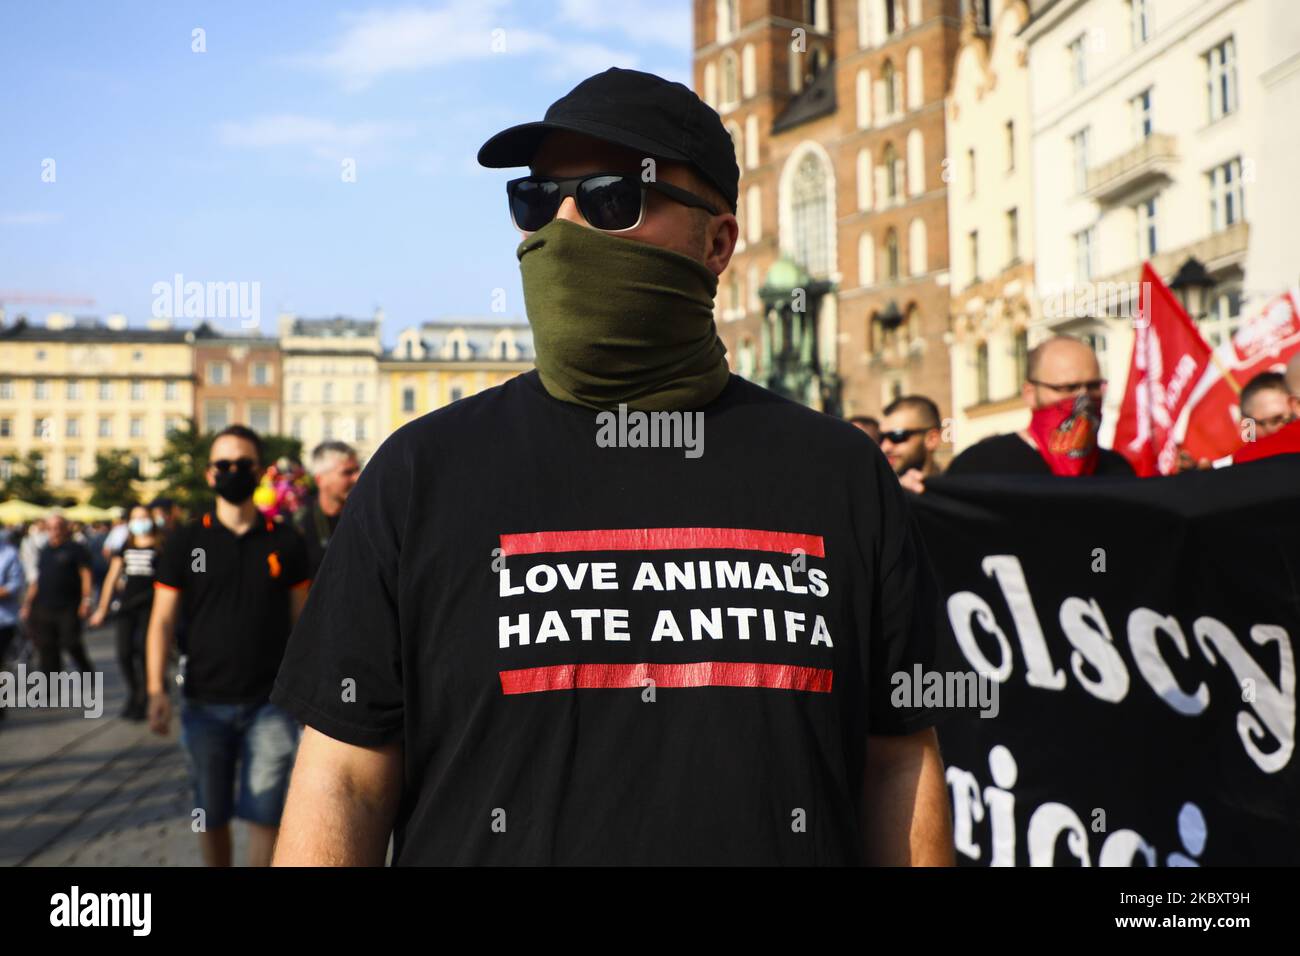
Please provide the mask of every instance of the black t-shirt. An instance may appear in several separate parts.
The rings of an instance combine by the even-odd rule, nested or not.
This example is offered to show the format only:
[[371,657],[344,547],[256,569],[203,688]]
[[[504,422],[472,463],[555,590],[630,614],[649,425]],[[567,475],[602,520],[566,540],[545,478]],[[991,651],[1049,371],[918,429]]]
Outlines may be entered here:
[[158,562],[155,587],[181,590],[181,610],[186,623],[186,666],[184,692],[188,698],[213,703],[252,703],[268,699],[291,628],[289,590],[309,584],[303,542],[295,530],[260,517],[250,530],[238,536],[219,522],[212,512],[170,534]]
[[122,559],[122,569],[123,587],[120,602],[120,610],[136,610],[150,605],[152,600],[155,571],[160,549],[156,547],[135,547],[131,545],[129,541],[113,555]]
[[81,544],[69,538],[57,547],[47,543],[39,552],[37,562],[38,587],[33,605],[48,610],[65,610],[78,607],[83,596],[80,569],[89,569],[91,561],[89,554]]
[[[944,474],[948,476],[979,474],[1005,474],[1052,475],[1051,468],[1036,448],[1029,445],[1019,434],[1011,433],[987,438],[966,449],[954,458]],[[1135,472],[1125,457],[1113,450],[1101,448],[1095,476],[1134,476]]]
[[407,424],[385,442],[360,476],[292,638],[271,700],[329,736],[364,747],[401,741],[406,775],[394,839],[397,864],[836,864],[860,862],[864,748],[867,734],[905,735],[938,722],[934,710],[891,706],[891,674],[931,663],[940,608],[929,566],[898,483],[878,448],[856,427],[783,399],[735,376],[703,413],[703,455],[691,458],[680,448],[601,447],[595,411],[552,399],[532,372]]

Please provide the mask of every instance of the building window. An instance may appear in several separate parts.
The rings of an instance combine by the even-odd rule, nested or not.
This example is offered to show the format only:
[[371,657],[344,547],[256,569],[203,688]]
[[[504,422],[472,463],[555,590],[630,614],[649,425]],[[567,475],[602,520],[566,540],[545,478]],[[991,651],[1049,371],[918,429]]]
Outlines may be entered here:
[[[131,438],[144,438],[144,420],[142,417],[134,416],[130,420],[130,431],[129,433]],[[220,427],[225,428],[224,424]]]
[[1244,219],[1244,197],[1241,173],[1241,158],[1235,158],[1212,169],[1208,175],[1210,196],[1210,215],[1212,231],[1220,231],[1238,223]]
[[100,438],[112,438],[112,418],[107,416],[101,416],[98,421],[98,429],[97,433]]
[[899,107],[898,84],[898,75],[891,61],[886,60],[882,72],[882,79],[884,94],[884,112],[886,116],[894,116]]
[[65,460],[65,480],[72,481],[80,480],[79,458],[75,456],[69,455]]
[[734,51],[729,50],[723,53],[721,60],[722,71],[721,78],[722,82],[721,93],[721,107],[723,111],[733,109],[740,100],[740,92],[738,59]]
[[46,357],[46,353],[44,349],[40,349],[35,352],[35,357],[37,361],[43,361]]
[[101,401],[110,401],[113,397],[113,385],[111,381],[101,380],[98,387],[98,396]]
[[329,415],[324,415],[322,425],[322,440],[331,440],[335,437],[334,432],[333,416]]
[[76,417],[69,417],[66,421],[65,432],[67,438],[76,438],[80,437],[80,420]]
[[48,385],[46,381],[42,379],[36,379],[34,382],[34,397],[38,400],[43,400],[48,398]]
[[887,231],[885,240],[886,252],[886,275],[889,280],[895,280],[899,278],[900,259],[898,242],[896,230],[892,227]]
[[251,403],[249,407],[249,424],[252,429],[260,434],[268,434],[272,431],[271,414],[271,409],[269,405],[264,403]]
[[976,404],[986,404],[990,399],[989,378],[989,356],[987,342],[981,341],[976,347],[975,363],[976,367]]
[[967,196],[974,196],[976,192],[976,156],[974,148],[968,148],[966,157],[967,191]]
[[970,267],[971,284],[981,281],[980,270],[978,248],[979,250],[978,235],[978,230],[971,230],[968,235],[968,255]]
[[406,387],[402,389],[402,409],[403,413],[414,413],[416,406],[415,389],[410,387]]
[[322,403],[331,403],[333,400],[333,382],[325,382],[322,387]]
[[1217,292],[1206,314],[1197,323],[1206,341],[1215,349],[1228,342],[1239,328],[1241,319],[1241,288],[1234,284],[1226,286]]
[[302,402],[303,391],[301,382],[294,382],[291,387],[290,393],[292,402],[298,403]]
[[173,381],[164,382],[164,400],[169,401],[176,401],[178,397],[178,384]]
[[1068,55],[1072,89],[1076,91],[1081,89],[1086,85],[1087,79],[1086,51],[1087,39],[1085,34],[1081,34],[1068,45]]
[[1029,351],[1027,331],[1022,329],[1015,335],[1014,344],[1015,385],[1019,385],[1027,379],[1028,371],[1028,355]]
[[1132,47],[1136,48],[1147,42],[1150,37],[1150,23],[1148,5],[1148,0],[1128,0],[1130,27],[1130,35]]
[[1149,88],[1139,94],[1130,101],[1133,117],[1135,137],[1138,142],[1144,141],[1152,135],[1153,129],[1152,104],[1152,92]]
[[36,417],[33,422],[33,437],[48,440],[52,438],[52,432],[50,419],[46,417]]
[[354,404],[362,404],[366,401],[365,394],[365,383],[359,382],[354,385]]
[[792,190],[793,250],[795,258],[812,276],[826,276],[830,270],[828,236],[830,228],[828,186],[826,169],[818,156],[809,152],[800,162],[795,174]]
[[207,401],[204,406],[204,421],[205,429],[210,432],[216,432],[225,428],[230,424],[228,406],[228,402],[220,401]]
[[46,460],[43,456],[39,455],[34,459],[35,472],[43,482],[47,479],[47,472],[48,468]]
[[1138,229],[1138,250],[1140,258],[1149,259],[1158,252],[1157,229],[1157,202],[1154,196],[1137,205],[1136,214]]
[[1089,159],[1089,149],[1090,129],[1086,127],[1071,136],[1071,147],[1074,170],[1075,186],[1076,192],[1083,193],[1087,187],[1087,175]]
[[79,400],[81,397],[81,385],[79,380],[69,380],[66,384],[66,398],[69,400]]
[[0,399],[12,399],[14,395],[13,384],[9,378],[0,379]]
[[164,423],[164,432],[165,436],[169,437],[174,433],[180,430],[181,424],[181,419],[175,416],[166,416]]
[[1019,234],[1018,209],[1013,207],[1006,214],[1008,261],[1009,265],[1017,263],[1020,259],[1019,246]]
[[13,437],[13,420],[10,418],[0,418],[0,438],[8,438]]
[[1237,84],[1234,40],[1230,37],[1206,52],[1208,105],[1209,119],[1213,121],[1234,112],[1237,107]]
[[207,363],[207,376],[208,384],[213,385],[224,385],[229,384],[229,363],[213,361]]
[[1015,150],[1016,145],[1014,121],[1008,120],[1005,124],[1005,135],[1006,161],[1005,167],[1007,171],[1013,171],[1016,165]]
[[0,481],[8,482],[12,479],[13,469],[13,457],[6,457],[0,460]]
[[924,219],[917,217],[912,220],[909,226],[909,275],[918,276],[925,274],[928,269],[928,254],[927,231]]
[[251,365],[250,372],[251,384],[255,386],[264,387],[272,384],[271,377],[271,367],[269,363],[261,362],[256,362]]
[[303,437],[303,420],[302,416],[294,416],[292,420],[291,431],[291,436],[300,439]]
[[897,14],[896,5],[896,0],[884,0],[885,14],[885,31],[887,35],[891,35],[897,32],[901,29],[900,19]]
[[460,386],[450,388],[450,401],[453,402],[459,401],[463,396],[463,390]]
[[1094,260],[1094,227],[1087,228],[1074,234],[1076,278],[1081,281],[1089,281],[1093,278]]
[[144,383],[140,381],[132,381],[130,384],[130,399],[133,401],[142,401],[145,397],[145,392]]
[[717,13],[717,36],[718,42],[725,42],[734,37],[739,30],[739,0],[718,0]]
[[897,201],[899,188],[898,161],[896,151],[891,142],[885,146],[882,159],[884,168],[885,186],[885,196],[890,201]]

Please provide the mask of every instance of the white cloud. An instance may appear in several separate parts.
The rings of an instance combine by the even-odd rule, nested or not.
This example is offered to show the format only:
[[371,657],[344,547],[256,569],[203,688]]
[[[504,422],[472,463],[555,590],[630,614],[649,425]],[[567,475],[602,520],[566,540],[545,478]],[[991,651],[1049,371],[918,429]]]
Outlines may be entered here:
[[690,3],[656,0],[561,0],[560,13],[564,20],[589,32],[618,32],[640,43],[653,43],[688,52],[693,44],[692,8]]
[[506,0],[451,0],[440,7],[407,7],[346,15],[344,32],[327,52],[299,54],[288,59],[294,65],[331,74],[349,91],[364,90],[384,75],[425,71],[465,61],[535,54],[545,59],[544,71],[550,76],[587,75],[612,66],[634,66],[637,56],[593,41],[576,41],[537,30],[508,26]]
[[379,123],[375,122],[341,124],[330,120],[291,114],[261,116],[244,122],[227,121],[219,124],[217,130],[219,142],[228,147],[263,149],[290,147],[305,147],[319,158],[334,159],[382,144],[387,141],[412,135],[413,127],[408,124]]

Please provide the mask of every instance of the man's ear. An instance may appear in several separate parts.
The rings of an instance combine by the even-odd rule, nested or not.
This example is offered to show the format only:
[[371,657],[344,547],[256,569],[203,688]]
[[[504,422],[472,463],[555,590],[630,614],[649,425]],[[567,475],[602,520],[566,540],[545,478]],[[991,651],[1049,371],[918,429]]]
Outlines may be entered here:
[[942,443],[942,431],[938,428],[932,428],[924,434],[924,444],[927,450],[931,452],[935,451]]
[[1031,410],[1036,408],[1035,393],[1035,387],[1027,381],[1022,384],[1022,398],[1024,402]]
[[705,235],[706,247],[704,251],[705,257],[704,264],[719,277],[730,262],[738,240],[738,224],[735,216],[728,212],[716,217],[712,217],[706,227]]

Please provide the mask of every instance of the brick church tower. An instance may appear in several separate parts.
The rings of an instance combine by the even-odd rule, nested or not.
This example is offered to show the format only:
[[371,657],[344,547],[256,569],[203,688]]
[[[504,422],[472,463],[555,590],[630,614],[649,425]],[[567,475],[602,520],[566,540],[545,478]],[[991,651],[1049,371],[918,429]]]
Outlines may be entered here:
[[740,243],[718,291],[718,326],[736,372],[830,413],[875,414],[897,394],[926,393],[950,416],[948,336],[948,252],[944,106],[960,32],[961,0],[694,0],[694,79],[696,91],[717,110],[735,142],[740,173]]

